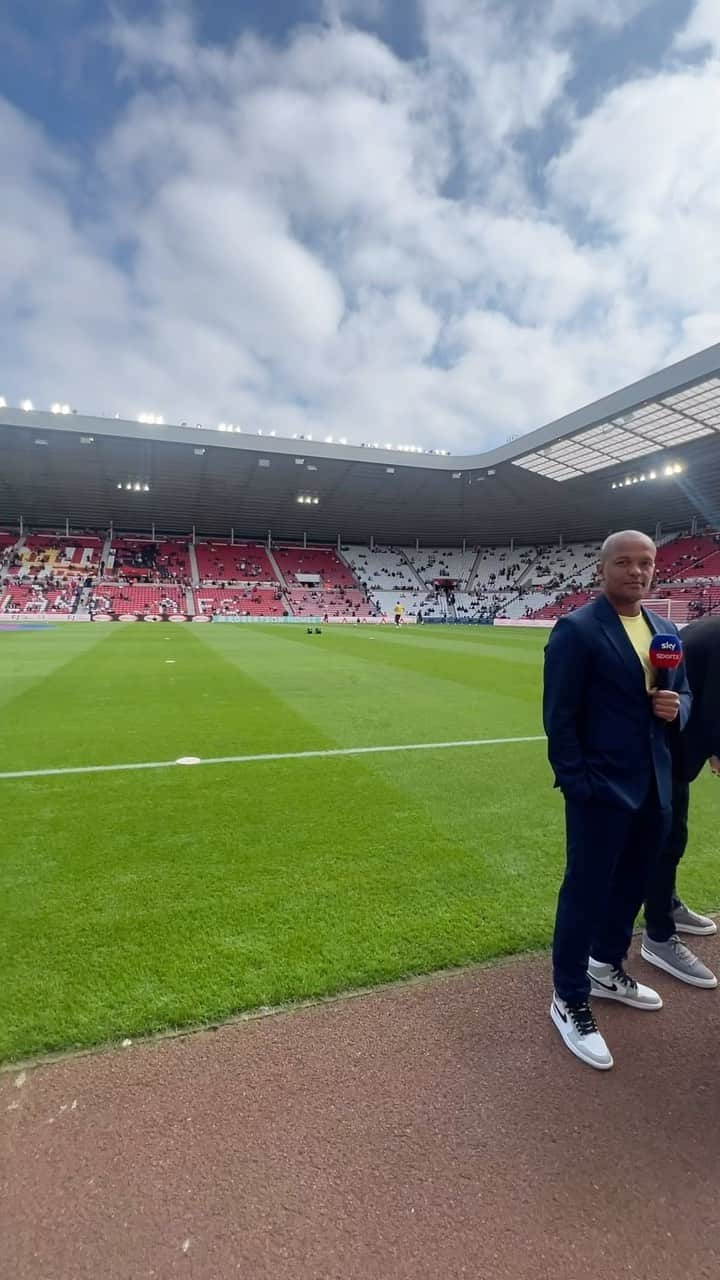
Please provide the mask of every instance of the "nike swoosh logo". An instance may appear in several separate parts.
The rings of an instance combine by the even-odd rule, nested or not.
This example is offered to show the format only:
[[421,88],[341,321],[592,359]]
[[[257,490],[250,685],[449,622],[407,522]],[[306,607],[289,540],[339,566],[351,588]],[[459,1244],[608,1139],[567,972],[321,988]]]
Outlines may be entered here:
[[558,1015],[563,1022],[567,1023],[567,1015],[562,1012],[559,1008],[556,1002],[554,1000],[553,1006]]
[[612,985],[603,982],[591,974],[590,976],[592,983],[610,992],[617,992],[618,988],[616,983],[610,984]]

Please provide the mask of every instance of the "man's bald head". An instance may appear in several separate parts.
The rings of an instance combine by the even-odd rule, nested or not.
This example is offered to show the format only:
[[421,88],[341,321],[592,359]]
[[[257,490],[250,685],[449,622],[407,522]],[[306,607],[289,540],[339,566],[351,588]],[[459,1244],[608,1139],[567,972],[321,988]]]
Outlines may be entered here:
[[610,558],[617,554],[619,549],[624,547],[626,542],[636,546],[642,543],[650,552],[654,559],[656,555],[656,547],[653,541],[648,535],[636,530],[626,530],[610,534],[604,541],[599,552],[599,561],[601,566]]
[[640,612],[641,602],[651,585],[654,574],[656,551],[655,543],[644,533],[634,530],[625,530],[610,535],[602,544],[599,562],[599,575],[606,595],[617,611],[624,616],[635,616]]

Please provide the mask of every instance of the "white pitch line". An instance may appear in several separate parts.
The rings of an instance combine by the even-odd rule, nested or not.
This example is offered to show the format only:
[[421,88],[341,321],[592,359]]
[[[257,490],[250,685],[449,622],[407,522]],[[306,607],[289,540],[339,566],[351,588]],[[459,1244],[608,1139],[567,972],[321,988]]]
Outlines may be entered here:
[[[544,735],[534,736],[391,745],[303,751],[290,753],[272,753],[228,756],[193,760],[192,765],[208,765],[258,763],[270,761],[298,760],[426,750],[437,750],[495,745],[530,743],[545,741]],[[183,760],[53,768],[31,770],[0,772],[0,780],[76,775],[184,767],[191,767]]]

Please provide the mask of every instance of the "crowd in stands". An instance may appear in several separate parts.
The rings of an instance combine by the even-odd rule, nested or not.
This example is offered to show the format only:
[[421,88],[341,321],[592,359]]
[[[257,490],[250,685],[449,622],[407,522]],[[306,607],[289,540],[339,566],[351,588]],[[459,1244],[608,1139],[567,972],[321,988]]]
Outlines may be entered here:
[[197,614],[211,618],[218,616],[263,617],[287,616],[288,612],[279,585],[268,589],[255,587],[248,589],[216,588],[200,588],[195,590],[194,597]]
[[113,583],[105,582],[93,589],[86,602],[87,610],[92,619],[99,614],[111,614],[155,617],[183,613],[185,609],[184,590],[176,586],[168,586]]
[[4,584],[0,584],[0,612],[13,613],[38,614],[47,612],[72,613],[77,605],[77,590],[66,584],[17,584],[9,580]]
[[342,546],[343,555],[354,572],[356,577],[366,591],[375,595],[379,592],[414,593],[425,591],[426,585],[418,575],[402,549],[394,546],[369,548],[361,545]]
[[200,585],[227,587],[240,582],[262,582],[273,583],[277,582],[277,576],[265,548],[259,545],[249,544],[230,544],[218,542],[198,542],[195,547]]
[[149,584],[163,582],[185,588],[192,585],[190,560],[187,544],[178,542],[118,538],[112,541],[107,565],[102,561],[99,576],[122,583],[140,582]]
[[[208,542],[196,545],[197,576],[189,543],[164,539],[114,538],[105,564],[102,558],[104,540],[94,533],[63,535],[44,532],[22,536],[0,530],[0,612],[8,614],[85,614],[157,618],[175,615],[342,618],[350,621],[389,617],[400,607],[404,619],[492,622],[496,618],[550,620],[579,608],[599,588],[595,577],[599,543],[509,548],[421,548],[346,546],[341,549],[280,545],[271,554],[263,545]],[[720,533],[677,536],[658,548],[655,598],[671,600],[671,618],[682,621],[720,610]]]
[[380,612],[376,605],[371,604],[362,590],[341,587],[333,590],[321,590],[313,588],[291,589],[286,593],[294,616],[306,617],[341,618],[355,619],[377,617]]
[[346,563],[341,560],[334,549],[329,548],[277,546],[273,553],[282,574],[289,587],[304,587],[309,586],[314,589],[323,590],[342,588],[357,589],[358,583],[353,573]]

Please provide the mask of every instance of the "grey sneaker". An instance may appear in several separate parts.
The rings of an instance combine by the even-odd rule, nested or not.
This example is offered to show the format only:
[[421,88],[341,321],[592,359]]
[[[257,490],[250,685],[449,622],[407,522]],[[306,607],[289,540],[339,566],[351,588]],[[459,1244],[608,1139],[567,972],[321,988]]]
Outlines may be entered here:
[[707,936],[717,934],[717,923],[710,917],[702,915],[692,910],[681,901],[672,913],[677,933]]
[[607,1070],[613,1067],[613,1059],[607,1045],[598,1028],[588,1002],[565,1003],[554,991],[550,1012],[552,1020],[569,1050],[579,1059],[595,1069]]
[[666,942],[653,941],[644,932],[641,948],[641,955],[645,960],[689,985],[705,988],[715,988],[718,984],[718,980],[714,973],[687,947],[683,944],[678,936],[674,935]]
[[660,995],[651,988],[638,983],[620,966],[616,967],[608,963],[599,962],[590,957],[588,965],[588,975],[591,981],[591,997],[613,1000],[643,1010],[660,1010],[664,1004]]

